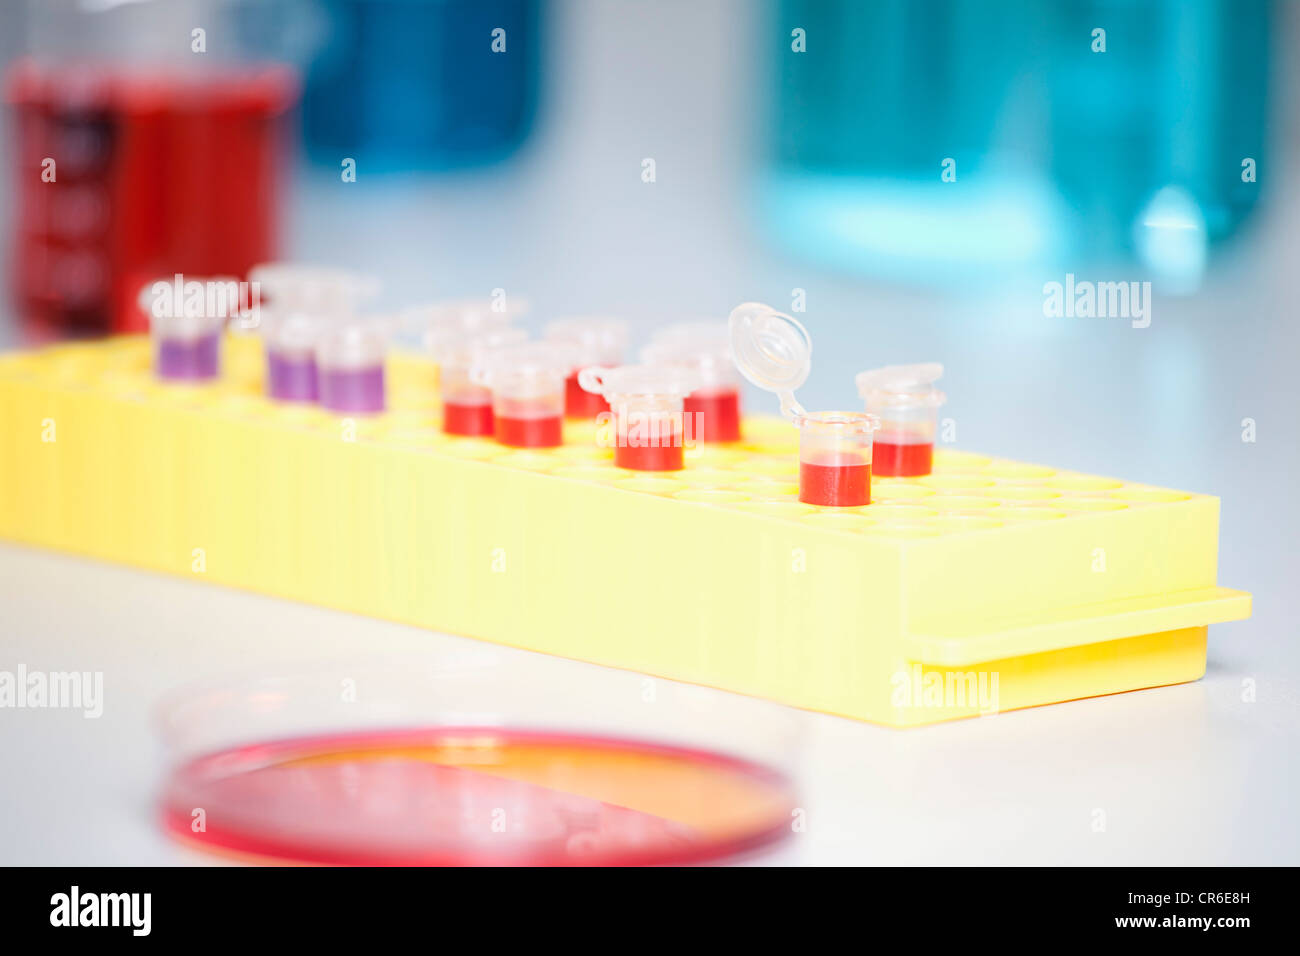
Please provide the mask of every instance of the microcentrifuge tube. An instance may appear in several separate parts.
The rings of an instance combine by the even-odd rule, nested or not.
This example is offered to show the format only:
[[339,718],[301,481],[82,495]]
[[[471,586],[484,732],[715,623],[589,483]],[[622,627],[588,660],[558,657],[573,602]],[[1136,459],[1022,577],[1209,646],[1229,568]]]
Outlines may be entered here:
[[610,368],[594,366],[580,370],[578,378],[583,389],[606,398],[613,415],[612,441],[615,446],[615,466],[638,471],[675,471],[683,468],[686,438],[683,425],[684,400],[697,383],[694,373],[680,366],[633,365]]
[[348,414],[372,414],[385,411],[385,360],[387,349],[387,336],[384,330],[376,325],[352,320],[337,326],[321,337],[316,349],[319,401],[322,406],[332,411]]
[[707,442],[727,442],[740,440],[741,434],[740,390],[726,337],[726,328],[718,325],[690,323],[669,328],[656,335],[653,341],[641,350],[642,363],[658,366],[670,364],[682,365],[697,373],[700,384],[685,400],[684,409],[688,430],[692,438]]
[[933,385],[942,376],[943,368],[938,362],[903,366],[891,366],[858,373],[855,382],[868,412],[876,416],[882,423],[874,438],[874,468],[877,475],[896,477],[924,476],[931,472],[938,410],[947,397]]
[[565,380],[565,414],[567,418],[590,419],[610,410],[609,404],[601,393],[584,389],[579,382],[579,370],[592,366],[617,367],[623,360],[628,338],[628,323],[623,319],[598,317],[579,317],[556,320],[548,323],[545,329],[545,340],[565,342],[573,346],[577,363]]
[[471,437],[493,436],[496,431],[491,389],[472,380],[471,369],[495,349],[523,342],[528,335],[524,330],[505,328],[477,335],[454,327],[432,330],[426,338],[426,344],[432,357],[439,367],[439,384],[442,402],[442,429],[447,434]]
[[318,398],[318,373],[316,355],[317,344],[329,327],[325,320],[300,312],[282,315],[269,308],[264,308],[260,324],[266,361],[266,391],[268,396],[279,401],[296,402],[315,402]]
[[186,281],[179,290],[168,279],[149,284],[140,291],[139,301],[149,317],[153,350],[155,375],[160,379],[177,382],[203,382],[217,378],[220,371],[221,337],[225,322],[238,303],[225,294],[225,288],[237,283],[232,279]]
[[806,412],[795,399],[793,391],[805,382],[811,368],[811,339],[798,321],[759,303],[744,303],[730,314],[731,351],[743,376],[760,387],[778,394],[783,415],[799,429],[799,500],[808,504],[838,507],[862,506],[870,503],[874,433],[879,421],[873,414],[852,411]]
[[815,505],[846,507],[870,504],[874,421],[871,415],[856,412],[803,413],[794,420],[800,431],[800,464],[799,501]]
[[469,377],[475,384],[491,389],[495,438],[503,445],[526,448],[559,446],[563,443],[564,381],[573,363],[573,350],[560,343],[534,342],[502,347],[477,356]]

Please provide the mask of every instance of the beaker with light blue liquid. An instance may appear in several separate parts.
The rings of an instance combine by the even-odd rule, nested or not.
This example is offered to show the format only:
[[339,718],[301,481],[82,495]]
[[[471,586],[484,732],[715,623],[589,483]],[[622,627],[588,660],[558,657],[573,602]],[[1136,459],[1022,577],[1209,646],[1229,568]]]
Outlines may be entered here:
[[765,220],[779,239],[798,253],[847,270],[932,285],[995,279],[1048,269],[1129,268],[1173,291],[1195,289],[1213,252],[1237,234],[1258,202],[1269,106],[1270,29],[1277,14],[1269,0],[867,0],[860,2],[778,0],[774,8],[779,43],[773,106],[767,130],[771,158],[760,183]]

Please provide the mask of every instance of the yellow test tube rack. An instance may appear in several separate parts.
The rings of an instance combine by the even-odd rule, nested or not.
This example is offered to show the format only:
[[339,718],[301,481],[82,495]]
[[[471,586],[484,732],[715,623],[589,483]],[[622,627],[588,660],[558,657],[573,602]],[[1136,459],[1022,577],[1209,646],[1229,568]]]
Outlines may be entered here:
[[440,433],[435,367],[413,356],[389,359],[389,411],[370,418],[342,419],[317,408],[277,404],[261,396],[261,349],[254,338],[229,338],[221,382],[206,386],[162,385],[150,376],[148,339],[127,337],[0,356],[0,537],[509,645],[767,698],[795,706],[900,727],[1199,679],[1205,671],[1207,625],[1250,616],[1250,595],[1217,586],[1218,498],[940,448],[927,478],[875,480],[871,505],[845,510],[797,502],[797,431],[779,419],[747,418],[742,443],[689,450],[683,472],[655,475],[622,471],[593,439],[593,423],[568,423],[564,447],[528,452]]

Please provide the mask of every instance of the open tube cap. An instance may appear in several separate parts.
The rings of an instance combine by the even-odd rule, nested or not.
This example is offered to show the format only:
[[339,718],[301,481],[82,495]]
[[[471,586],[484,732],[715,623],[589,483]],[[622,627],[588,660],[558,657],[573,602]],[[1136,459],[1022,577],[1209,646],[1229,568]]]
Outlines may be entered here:
[[734,362],[745,378],[758,387],[776,393],[781,400],[782,411],[788,416],[803,413],[794,399],[794,391],[806,381],[811,369],[811,339],[806,329],[793,317],[778,312],[763,303],[742,303],[732,311],[729,318],[730,344]]

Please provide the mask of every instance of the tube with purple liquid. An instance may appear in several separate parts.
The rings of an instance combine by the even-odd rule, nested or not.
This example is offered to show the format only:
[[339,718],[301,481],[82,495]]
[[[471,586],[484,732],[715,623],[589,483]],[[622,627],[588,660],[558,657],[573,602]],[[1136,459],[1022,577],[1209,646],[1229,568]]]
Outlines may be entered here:
[[263,322],[263,342],[267,364],[266,391],[272,399],[290,402],[315,402],[318,398],[318,374],[315,350],[319,340],[327,329],[326,321],[303,313],[293,313],[280,318],[272,316]]
[[370,325],[352,322],[330,330],[319,341],[316,351],[319,403],[328,410],[345,414],[377,414],[385,411],[385,360],[388,338],[382,330]]
[[185,284],[198,287],[192,294],[187,291],[183,297],[171,295],[172,284],[164,281],[146,286],[140,293],[140,303],[149,317],[153,350],[153,366],[155,374],[161,380],[180,383],[199,383],[215,380],[220,373],[221,337],[227,313],[222,296],[206,294],[217,282],[196,282]]

